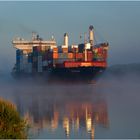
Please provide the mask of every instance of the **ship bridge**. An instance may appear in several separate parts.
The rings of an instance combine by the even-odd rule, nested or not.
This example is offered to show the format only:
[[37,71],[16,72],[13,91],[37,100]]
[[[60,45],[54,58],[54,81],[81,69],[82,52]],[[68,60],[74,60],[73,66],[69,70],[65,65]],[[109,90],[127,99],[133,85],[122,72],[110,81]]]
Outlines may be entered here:
[[34,46],[39,46],[41,47],[41,51],[42,50],[52,49],[56,47],[56,42],[54,38],[52,36],[52,40],[42,40],[37,34],[37,37],[35,37],[33,36],[31,41],[22,39],[22,38],[17,37],[19,38],[17,38],[12,41],[13,47],[17,49],[23,50],[24,53],[28,53],[32,52]]

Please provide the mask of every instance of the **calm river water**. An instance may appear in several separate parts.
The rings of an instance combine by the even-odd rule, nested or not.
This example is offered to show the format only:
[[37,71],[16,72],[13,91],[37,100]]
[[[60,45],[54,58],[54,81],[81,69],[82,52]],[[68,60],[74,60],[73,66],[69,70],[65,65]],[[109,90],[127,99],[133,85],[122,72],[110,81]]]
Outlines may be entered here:
[[98,79],[82,80],[68,80],[61,79],[45,80],[45,78],[38,77],[32,78],[28,78],[14,79],[10,74],[6,74],[1,76],[0,83],[0,97],[11,101],[16,104],[18,110],[22,117],[26,119],[30,125],[29,134],[28,138],[74,138],[78,139],[83,138],[89,139],[100,138],[110,138],[114,139],[119,138],[140,138],[140,120],[139,122],[140,114],[140,80],[135,76],[126,76],[122,77],[104,76]]

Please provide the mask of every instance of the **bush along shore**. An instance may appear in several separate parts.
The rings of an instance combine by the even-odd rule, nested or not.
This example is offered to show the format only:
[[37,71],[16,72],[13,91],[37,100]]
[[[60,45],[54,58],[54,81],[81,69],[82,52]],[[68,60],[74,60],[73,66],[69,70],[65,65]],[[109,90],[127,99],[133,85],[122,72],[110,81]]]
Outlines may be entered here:
[[0,98],[0,139],[26,139],[27,137],[26,126],[27,126],[25,121],[23,120],[25,119],[22,119],[17,111],[16,106],[12,103],[8,101],[6,101]]

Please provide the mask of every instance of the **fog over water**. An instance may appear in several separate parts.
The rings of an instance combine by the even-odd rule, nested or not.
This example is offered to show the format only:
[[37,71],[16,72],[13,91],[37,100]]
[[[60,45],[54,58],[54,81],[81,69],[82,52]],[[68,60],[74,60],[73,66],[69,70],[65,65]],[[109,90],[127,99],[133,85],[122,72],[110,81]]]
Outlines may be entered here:
[[[110,67],[108,70],[97,78],[82,80],[73,81],[67,78],[65,80],[63,79],[54,78],[50,81],[47,76],[43,78],[38,76],[34,77],[28,77],[24,78],[16,79],[11,76],[1,76],[0,83],[0,97],[11,101],[17,105],[17,108],[21,115],[28,119],[28,120],[32,125],[32,129],[30,129],[29,137],[34,138],[67,138],[65,137],[74,138],[140,138],[140,124],[139,120],[140,116],[140,109],[139,111],[140,102],[139,101],[140,97],[139,93],[140,89],[139,83],[140,83],[139,77],[139,73],[135,71],[135,70],[122,75],[122,74],[114,75],[113,71]],[[79,128],[77,131],[76,118],[77,114],[79,118]],[[85,113],[88,112],[89,120],[87,119]],[[92,125],[88,122],[91,118]],[[67,124],[69,121],[69,125]]]

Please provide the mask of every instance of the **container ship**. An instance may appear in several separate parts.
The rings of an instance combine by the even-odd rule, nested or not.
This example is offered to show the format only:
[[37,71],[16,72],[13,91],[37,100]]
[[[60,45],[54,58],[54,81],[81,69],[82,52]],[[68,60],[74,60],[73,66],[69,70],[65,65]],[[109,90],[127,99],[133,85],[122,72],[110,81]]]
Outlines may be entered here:
[[104,70],[107,68],[107,57],[109,44],[108,42],[100,43],[95,44],[94,29],[92,25],[90,25],[89,28],[89,36],[87,40],[85,36],[84,38],[84,43],[79,44],[75,44],[69,45],[69,38],[67,33],[64,34],[64,41],[63,45],[59,46],[58,47],[54,37],[52,36],[51,40],[44,40],[40,38],[38,34],[34,33],[32,33],[32,39],[29,41],[19,37],[13,40],[12,43],[14,48],[16,48],[16,63],[13,69],[14,74],[15,73],[24,73],[29,74],[36,73],[53,72],[71,72],[90,73],[88,72],[95,73]]

